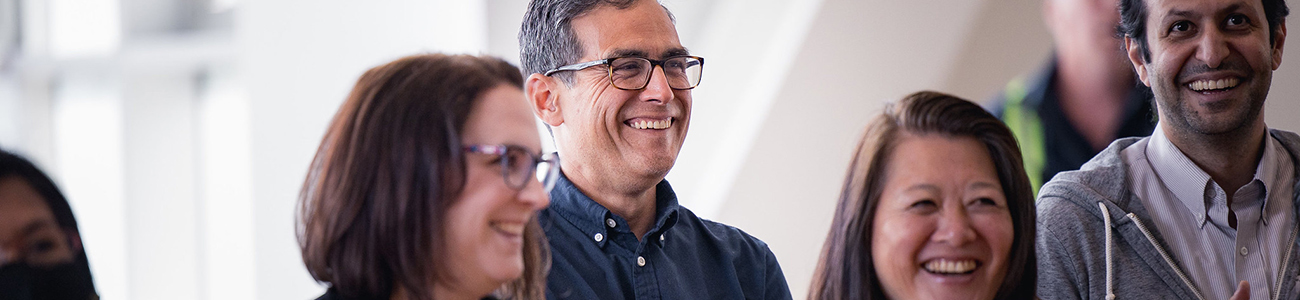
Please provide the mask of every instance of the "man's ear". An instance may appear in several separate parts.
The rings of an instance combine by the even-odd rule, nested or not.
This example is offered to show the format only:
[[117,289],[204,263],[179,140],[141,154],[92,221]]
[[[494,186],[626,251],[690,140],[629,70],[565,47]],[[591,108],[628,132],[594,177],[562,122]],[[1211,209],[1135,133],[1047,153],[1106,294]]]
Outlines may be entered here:
[[1274,39],[1272,44],[1273,48],[1272,54],[1273,62],[1272,69],[1277,70],[1280,66],[1282,60],[1285,38],[1287,30],[1285,22],[1281,22],[1278,29],[1274,32]]
[[1129,58],[1139,79],[1145,85],[1149,87],[1151,86],[1148,75],[1147,64],[1144,60],[1142,52],[1142,49],[1139,49],[1138,41],[1126,36],[1124,39],[1124,44]]
[[558,93],[561,83],[552,77],[545,76],[539,73],[533,73],[527,78],[525,84],[526,92],[526,98],[529,102],[535,114],[545,123],[553,127],[563,124],[563,118],[559,108]]

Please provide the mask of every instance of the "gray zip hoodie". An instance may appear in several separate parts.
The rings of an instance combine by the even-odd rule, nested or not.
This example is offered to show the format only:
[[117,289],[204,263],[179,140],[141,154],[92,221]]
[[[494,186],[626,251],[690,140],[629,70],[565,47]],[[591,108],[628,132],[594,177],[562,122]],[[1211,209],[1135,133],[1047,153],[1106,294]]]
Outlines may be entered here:
[[[1078,170],[1060,173],[1042,187],[1036,204],[1038,214],[1036,244],[1038,259],[1038,294],[1041,299],[1204,299],[1172,255],[1143,204],[1131,189],[1130,174],[1120,154],[1122,150],[1144,139],[1135,137],[1117,140]],[[1269,299],[1300,299],[1300,284],[1297,280],[1300,269],[1296,224],[1292,224],[1290,248],[1284,254],[1280,278]],[[1300,162],[1300,134],[1271,129],[1270,134],[1279,140],[1294,162]],[[1295,184],[1296,213],[1300,216],[1300,179]]]

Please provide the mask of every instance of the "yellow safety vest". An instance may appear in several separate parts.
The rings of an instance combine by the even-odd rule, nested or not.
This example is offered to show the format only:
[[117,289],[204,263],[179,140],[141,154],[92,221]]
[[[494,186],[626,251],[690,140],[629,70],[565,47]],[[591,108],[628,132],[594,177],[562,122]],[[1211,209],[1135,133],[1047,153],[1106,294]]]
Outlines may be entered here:
[[1027,92],[1023,78],[1016,78],[1008,83],[1005,88],[1005,102],[1002,118],[1004,123],[1009,127],[1019,144],[1022,153],[1024,168],[1028,176],[1033,194],[1036,200],[1038,191],[1044,183],[1043,172],[1046,166],[1046,150],[1042,125],[1036,107],[1025,107],[1024,102]]

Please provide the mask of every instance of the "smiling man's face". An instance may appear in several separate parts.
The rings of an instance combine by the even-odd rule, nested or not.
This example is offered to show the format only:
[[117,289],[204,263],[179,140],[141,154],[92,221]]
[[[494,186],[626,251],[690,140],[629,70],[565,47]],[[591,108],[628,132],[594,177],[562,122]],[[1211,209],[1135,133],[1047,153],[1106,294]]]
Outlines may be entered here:
[[1153,89],[1162,121],[1180,132],[1207,135],[1234,133],[1242,128],[1263,127],[1262,108],[1271,84],[1271,74],[1280,64],[1285,33],[1285,27],[1270,40],[1270,29],[1260,0],[1147,0],[1146,34],[1150,53],[1150,61],[1144,61],[1135,41],[1127,39],[1130,58],[1143,82]]
[[[691,91],[671,89],[661,68],[656,66],[646,87],[639,90],[622,90],[611,85],[607,67],[602,65],[574,71],[573,84],[559,95],[558,106],[564,122],[557,129],[557,143],[564,157],[563,170],[571,176],[578,173],[617,185],[624,182],[656,183],[666,175],[673,165],[687,133],[691,106]],[[572,28],[584,50],[580,62],[619,57],[643,57],[655,60],[686,53],[679,40],[674,26],[666,11],[655,1],[639,1],[630,7],[620,9],[606,4],[572,21]]]

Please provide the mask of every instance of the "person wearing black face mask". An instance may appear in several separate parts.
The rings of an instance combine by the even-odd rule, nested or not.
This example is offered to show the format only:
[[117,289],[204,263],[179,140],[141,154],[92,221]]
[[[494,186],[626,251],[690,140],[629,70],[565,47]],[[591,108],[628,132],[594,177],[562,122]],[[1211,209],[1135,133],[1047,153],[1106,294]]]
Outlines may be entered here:
[[27,160],[14,154],[0,150],[0,300],[74,299],[78,300],[99,299],[93,285],[85,252],[81,244],[77,225],[68,203],[51,179]]

